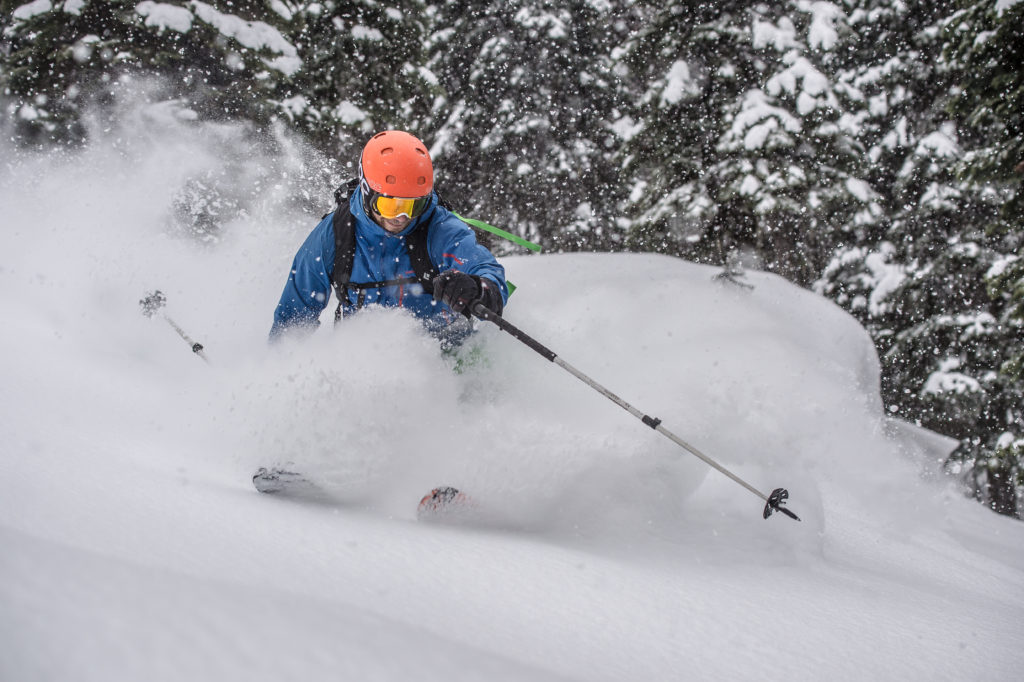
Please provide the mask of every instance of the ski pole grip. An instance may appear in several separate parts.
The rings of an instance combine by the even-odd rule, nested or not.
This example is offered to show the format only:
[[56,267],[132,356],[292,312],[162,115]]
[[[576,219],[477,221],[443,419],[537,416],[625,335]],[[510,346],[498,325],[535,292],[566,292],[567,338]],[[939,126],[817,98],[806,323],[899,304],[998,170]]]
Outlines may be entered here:
[[496,322],[496,320],[499,316],[493,311],[488,308],[478,301],[472,305],[471,312],[480,319],[487,321]]

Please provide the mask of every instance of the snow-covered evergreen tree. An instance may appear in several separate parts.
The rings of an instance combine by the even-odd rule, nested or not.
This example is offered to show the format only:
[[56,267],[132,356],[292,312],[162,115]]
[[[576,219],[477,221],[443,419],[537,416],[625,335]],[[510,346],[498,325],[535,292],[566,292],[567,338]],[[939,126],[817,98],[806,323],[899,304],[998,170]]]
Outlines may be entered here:
[[457,209],[558,249],[610,248],[619,242],[618,198],[624,187],[610,159],[617,140],[613,130],[620,87],[610,53],[631,27],[628,14],[617,0],[572,0],[564,3],[547,0],[446,0],[432,8],[435,29],[430,41],[430,67],[438,76],[446,97],[437,110],[438,122],[431,136],[442,189]]
[[[163,2],[127,0],[36,0],[26,3],[4,0],[0,17],[4,47],[0,54],[0,75],[8,113],[17,123],[16,134],[24,140],[80,140],[84,133],[80,118],[87,105],[104,105],[114,96],[125,96],[140,90],[145,98],[182,99],[202,117],[266,121],[273,111],[265,102],[277,78],[285,77],[299,69],[297,50],[279,30],[285,18],[282,0],[241,2],[178,0]],[[154,93],[152,83],[139,84],[149,76],[162,77]]]
[[906,265],[918,259],[928,262],[949,248],[946,241],[959,233],[964,212],[984,213],[984,206],[971,208],[965,185],[956,178],[952,170],[960,151],[957,127],[945,110],[957,73],[941,60],[940,28],[953,3],[907,2],[900,0],[857,0],[848,19],[856,37],[850,42],[850,55],[837,77],[846,84],[856,103],[843,122],[861,151],[860,174],[869,184],[876,199],[871,209],[854,217],[851,242],[837,245],[833,259],[815,287],[858,315],[880,343],[880,351],[885,352],[894,330],[905,327],[886,298],[907,279]]
[[857,154],[848,132],[840,125],[850,92],[831,77],[846,32],[844,12],[838,5],[827,2],[787,2],[770,6],[758,2],[737,0],[723,3],[679,2],[658,5],[656,17],[630,45],[628,63],[646,84],[624,159],[628,173],[638,178],[631,199],[637,218],[629,239],[633,248],[662,250],[712,262],[723,262],[732,249],[750,249],[768,268],[805,284],[817,277],[844,226],[874,202],[873,189],[855,175]]
[[984,225],[988,237],[999,244],[1000,252],[985,274],[992,302],[991,309],[1003,341],[993,362],[998,373],[994,381],[992,416],[985,429],[970,472],[980,494],[995,510],[1020,515],[1024,506],[1024,261],[1021,257],[1024,246],[1024,68],[1024,45],[1019,34],[1024,23],[1024,4],[1017,0],[999,0],[995,2],[968,2],[948,21],[949,59],[955,62],[961,75],[959,96],[954,99],[951,109],[965,119],[969,148],[960,170],[967,179],[984,183],[1000,206],[999,214]]
[[973,137],[970,151],[965,161],[965,172],[968,178],[991,181],[1007,190],[1006,204],[1007,218],[1020,226],[1024,205],[1024,192],[1020,191],[1024,173],[1024,46],[1020,33],[1024,20],[1024,5],[1018,0],[975,1],[960,2],[965,8],[950,18],[946,34],[950,48],[949,57],[956,62],[960,73],[960,95],[953,101],[953,109],[964,118]]
[[[290,34],[301,54],[302,67],[280,90],[279,106],[293,126],[326,151],[347,162],[355,162],[362,146],[372,133],[389,128],[400,128],[423,134],[437,86],[436,77],[425,67],[424,46],[428,33],[424,0],[396,0],[387,4],[371,0],[328,0],[317,2],[304,1],[294,3]],[[347,172],[356,173],[352,165]]]
[[891,412],[961,440],[962,444],[949,463],[950,470],[965,475],[975,493],[1001,511],[1013,512],[1012,489],[993,485],[987,465],[1001,435],[1020,419],[1013,388],[999,372],[1007,349],[1019,344],[1019,334],[1007,323],[1004,305],[990,298],[985,279],[1001,264],[1010,265],[1017,240],[990,228],[999,215],[1003,198],[991,186],[957,176],[956,169],[972,140],[963,118],[947,110],[964,77],[964,64],[944,58],[944,30],[956,3],[908,2],[901,0],[862,0],[849,15],[860,42],[849,70],[841,77],[863,96],[864,106],[852,116],[859,143],[866,152],[864,175],[875,189],[882,214],[870,216],[857,227],[855,243],[839,248],[816,288],[856,314],[871,331],[883,360],[883,397]]

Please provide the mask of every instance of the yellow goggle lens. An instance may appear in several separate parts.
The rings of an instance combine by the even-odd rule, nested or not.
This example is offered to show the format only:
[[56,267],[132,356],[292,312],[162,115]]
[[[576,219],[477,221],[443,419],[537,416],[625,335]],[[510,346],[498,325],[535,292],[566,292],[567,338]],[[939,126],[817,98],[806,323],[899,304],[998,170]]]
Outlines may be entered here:
[[414,218],[418,213],[417,199],[380,196],[376,198],[374,206],[376,212],[386,219],[393,219],[405,214],[408,218]]

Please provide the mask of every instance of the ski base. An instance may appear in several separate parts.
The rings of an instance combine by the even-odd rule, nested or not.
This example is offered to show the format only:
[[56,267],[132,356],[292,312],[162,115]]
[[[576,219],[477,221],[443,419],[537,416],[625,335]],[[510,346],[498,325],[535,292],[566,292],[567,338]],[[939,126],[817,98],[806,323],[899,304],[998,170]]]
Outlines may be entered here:
[[478,505],[474,500],[454,487],[444,486],[434,489],[422,498],[417,509],[417,519],[421,521],[433,521],[462,519],[474,515],[478,510]]

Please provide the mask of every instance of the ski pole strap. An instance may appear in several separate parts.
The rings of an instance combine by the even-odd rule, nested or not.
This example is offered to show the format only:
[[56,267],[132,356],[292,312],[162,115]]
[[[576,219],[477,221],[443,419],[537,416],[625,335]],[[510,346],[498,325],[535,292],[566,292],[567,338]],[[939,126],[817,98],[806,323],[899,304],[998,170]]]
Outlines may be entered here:
[[459,214],[452,212],[455,217],[472,226],[501,237],[516,244],[535,252],[540,252],[542,247],[521,237],[479,220],[464,217]]

